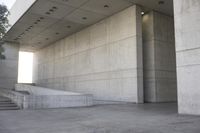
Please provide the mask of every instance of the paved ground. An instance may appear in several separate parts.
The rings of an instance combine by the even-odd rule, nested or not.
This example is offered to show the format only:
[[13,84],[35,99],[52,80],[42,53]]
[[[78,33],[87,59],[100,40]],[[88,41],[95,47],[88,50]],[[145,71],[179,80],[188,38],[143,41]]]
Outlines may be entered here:
[[100,105],[88,108],[81,108],[59,109],[38,110],[16,111],[0,111],[0,133],[200,133],[200,117],[195,116],[177,115],[176,104],[151,104],[139,105],[129,104],[127,105]]

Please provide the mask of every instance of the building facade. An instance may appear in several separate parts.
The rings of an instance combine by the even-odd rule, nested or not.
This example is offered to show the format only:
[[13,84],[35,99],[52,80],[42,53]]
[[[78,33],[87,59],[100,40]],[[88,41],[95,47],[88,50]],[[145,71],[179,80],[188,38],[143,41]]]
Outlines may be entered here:
[[199,0],[139,0],[70,0],[66,1],[58,0],[17,0],[10,12],[9,20],[12,26],[8,31],[5,37],[6,60],[1,61],[1,68],[2,74],[0,80],[2,88],[12,89],[17,80],[17,73],[18,51],[29,51],[34,53],[34,61],[33,80],[36,85],[55,89],[94,94],[95,100],[101,101],[110,101],[138,103],[151,102],[178,102],[179,113],[184,114],[200,114],[200,103],[198,99],[200,95],[199,84],[198,80],[200,71],[198,54],[200,45],[198,40],[200,36],[199,27],[199,18],[200,4]]

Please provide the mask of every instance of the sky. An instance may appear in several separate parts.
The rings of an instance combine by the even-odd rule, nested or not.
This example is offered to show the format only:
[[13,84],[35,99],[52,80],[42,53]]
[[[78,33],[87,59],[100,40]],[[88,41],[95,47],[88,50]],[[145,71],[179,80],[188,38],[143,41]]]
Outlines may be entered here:
[[11,9],[12,5],[14,4],[16,0],[0,0],[0,4],[2,4],[2,3],[6,5],[8,9]]

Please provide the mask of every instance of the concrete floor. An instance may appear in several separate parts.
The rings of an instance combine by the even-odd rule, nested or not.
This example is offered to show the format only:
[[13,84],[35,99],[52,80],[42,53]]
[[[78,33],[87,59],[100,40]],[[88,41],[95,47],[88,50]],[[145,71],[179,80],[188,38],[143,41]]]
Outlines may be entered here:
[[0,111],[0,133],[200,133],[200,117],[196,116],[177,115],[176,104],[149,104],[141,105],[129,104],[124,105],[100,105],[92,107],[86,108],[79,108],[57,109],[40,110],[10,111]]

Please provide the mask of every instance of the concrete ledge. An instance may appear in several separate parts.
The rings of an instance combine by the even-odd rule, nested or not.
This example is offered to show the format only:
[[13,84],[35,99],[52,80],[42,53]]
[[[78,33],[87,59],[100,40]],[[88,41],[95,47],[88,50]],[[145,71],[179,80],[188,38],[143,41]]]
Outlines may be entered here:
[[24,95],[23,108],[24,109],[37,109],[52,108],[56,108],[73,107],[77,107],[92,106],[93,104],[93,96],[89,94],[83,94],[71,92],[64,91],[60,91],[54,90],[47,88],[39,87],[28,85],[20,84],[16,84],[15,87],[16,91],[25,91],[29,93],[31,95]]

